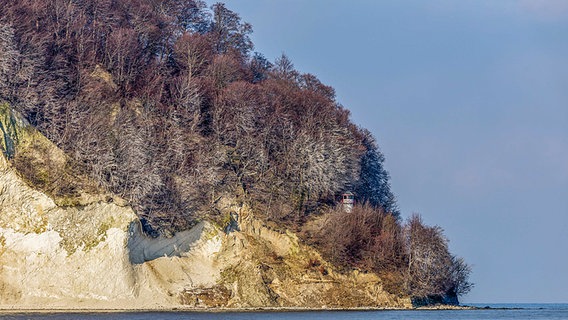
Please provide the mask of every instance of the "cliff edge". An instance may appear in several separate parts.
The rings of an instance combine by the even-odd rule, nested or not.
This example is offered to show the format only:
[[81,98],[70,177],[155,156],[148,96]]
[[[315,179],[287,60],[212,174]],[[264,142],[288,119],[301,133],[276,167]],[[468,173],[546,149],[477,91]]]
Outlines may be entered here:
[[[411,308],[410,299],[389,294],[383,290],[380,278],[371,273],[340,273],[314,249],[301,243],[293,233],[276,231],[269,228],[245,206],[239,206],[227,196],[221,200],[219,210],[229,218],[226,226],[219,226],[207,221],[202,221],[189,230],[179,232],[172,236],[152,238],[144,234],[141,224],[134,212],[123,200],[106,194],[86,193],[78,188],[66,193],[50,192],[50,173],[41,170],[56,167],[67,180],[74,175],[66,170],[66,155],[4,104],[0,110],[1,148],[0,165],[0,309],[123,309],[228,308],[286,307],[291,308],[341,308],[372,307]],[[34,184],[34,177],[44,177],[43,189]],[[15,163],[22,154],[27,155],[27,162]],[[79,185],[90,185],[83,180]],[[21,166],[35,164],[33,168]]]

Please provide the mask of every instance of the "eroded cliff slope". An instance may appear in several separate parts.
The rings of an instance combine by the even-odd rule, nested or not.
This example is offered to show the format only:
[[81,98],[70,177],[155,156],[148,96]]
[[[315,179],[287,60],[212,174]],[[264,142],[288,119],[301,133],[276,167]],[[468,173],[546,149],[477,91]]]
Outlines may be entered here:
[[[204,220],[192,228],[169,237],[152,238],[145,235],[136,214],[123,200],[109,195],[74,190],[72,196],[58,197],[31,186],[29,175],[23,174],[12,161],[20,152],[32,158],[38,166],[48,162],[65,173],[66,155],[3,104],[1,112],[0,201],[0,308],[32,309],[47,308],[147,309],[216,307],[223,308],[290,307],[296,308],[409,307],[411,300],[390,295],[383,290],[380,279],[376,275],[355,272],[339,273],[312,248],[302,244],[294,234],[270,229],[245,206],[239,205],[228,196],[220,199],[218,210],[228,217],[228,228]],[[27,168],[36,173],[39,168]]]

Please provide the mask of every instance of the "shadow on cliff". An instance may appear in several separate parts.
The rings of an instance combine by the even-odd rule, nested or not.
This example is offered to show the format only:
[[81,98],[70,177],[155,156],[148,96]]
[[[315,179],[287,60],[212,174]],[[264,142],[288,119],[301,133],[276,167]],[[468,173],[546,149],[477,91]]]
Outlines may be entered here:
[[182,256],[182,253],[188,252],[193,244],[200,239],[204,231],[205,223],[201,222],[196,225],[191,229],[176,233],[174,236],[168,238],[161,235],[157,237],[151,237],[145,234],[142,230],[142,223],[138,220],[132,222],[129,227],[129,237],[128,241],[129,259],[132,264],[139,264],[162,257]]

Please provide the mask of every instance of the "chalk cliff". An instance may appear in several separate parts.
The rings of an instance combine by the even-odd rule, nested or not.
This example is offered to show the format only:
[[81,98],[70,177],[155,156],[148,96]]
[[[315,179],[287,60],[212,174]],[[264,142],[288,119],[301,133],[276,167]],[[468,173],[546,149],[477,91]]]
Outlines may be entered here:
[[29,179],[11,161],[18,152],[31,154],[37,164],[48,163],[65,169],[66,155],[6,106],[0,108],[0,211],[0,308],[21,309],[56,308],[136,309],[199,308],[211,307],[224,308],[287,307],[299,308],[410,307],[410,299],[389,294],[382,289],[381,279],[371,273],[339,272],[312,248],[301,243],[293,233],[276,231],[269,228],[246,207],[236,205],[229,195],[220,200],[218,210],[230,218],[227,229],[204,220],[192,228],[169,237],[150,238],[143,233],[141,224],[133,210],[122,199],[104,194],[76,192],[70,199],[52,196],[31,186]]

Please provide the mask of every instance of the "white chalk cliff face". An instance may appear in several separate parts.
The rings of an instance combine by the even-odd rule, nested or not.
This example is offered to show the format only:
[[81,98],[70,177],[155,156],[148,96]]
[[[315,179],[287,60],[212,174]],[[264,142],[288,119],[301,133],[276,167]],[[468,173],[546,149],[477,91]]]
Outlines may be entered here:
[[[5,308],[169,308],[180,305],[178,294],[197,285],[215,285],[220,271],[203,274],[204,269],[211,269],[211,264],[221,246],[220,233],[207,223],[202,223],[191,230],[167,239],[151,239],[141,233],[137,217],[129,207],[121,207],[113,203],[96,202],[83,206],[62,208],[57,206],[49,197],[27,186],[9,166],[5,158],[0,156],[0,307]],[[175,254],[185,257],[163,257]],[[180,248],[186,251],[176,253]],[[206,239],[202,239],[206,232]]]
[[[2,125],[0,151],[0,309],[75,309],[153,309],[218,307],[223,308],[278,307],[324,308],[329,307],[410,307],[410,299],[389,294],[383,290],[380,278],[373,274],[339,273],[312,248],[301,244],[293,233],[273,231],[252,215],[250,208],[234,206],[229,196],[221,201],[218,209],[228,215],[231,211],[238,213],[238,219],[231,221],[234,231],[225,233],[207,221],[202,221],[190,230],[180,232],[172,237],[150,238],[142,233],[140,223],[132,209],[119,199],[103,195],[84,197],[78,204],[58,205],[51,197],[29,186],[7,157],[8,151],[17,152],[6,140],[7,121],[0,121]],[[59,158],[63,157],[62,152],[51,144],[51,152]],[[23,121],[15,121],[16,125],[27,126]],[[46,139],[35,131],[36,139]]]
[[[67,298],[108,300],[127,297],[133,285],[133,277],[124,245],[127,235],[126,231],[129,224],[135,217],[132,211],[127,208],[119,208],[112,204],[98,203],[79,208],[58,208],[52,199],[41,193],[28,187],[10,167],[4,157],[0,157],[0,272],[1,303],[5,305],[17,304],[33,307],[48,301]],[[101,259],[104,255],[110,259]]]
[[[52,198],[30,186],[7,158],[32,145],[29,140],[38,140],[50,154],[51,162],[64,162],[64,154],[32,127],[15,114],[5,105],[0,106],[0,198],[0,308],[169,308],[180,305],[178,293],[196,285],[213,285],[219,275],[219,271],[203,275],[203,266],[210,265],[220,247],[220,233],[208,223],[202,222],[190,231],[182,232],[171,238],[150,238],[141,233],[139,221],[133,210],[117,198],[103,195],[82,197],[77,205],[58,206]],[[183,262],[179,259],[170,257],[185,255]]]

